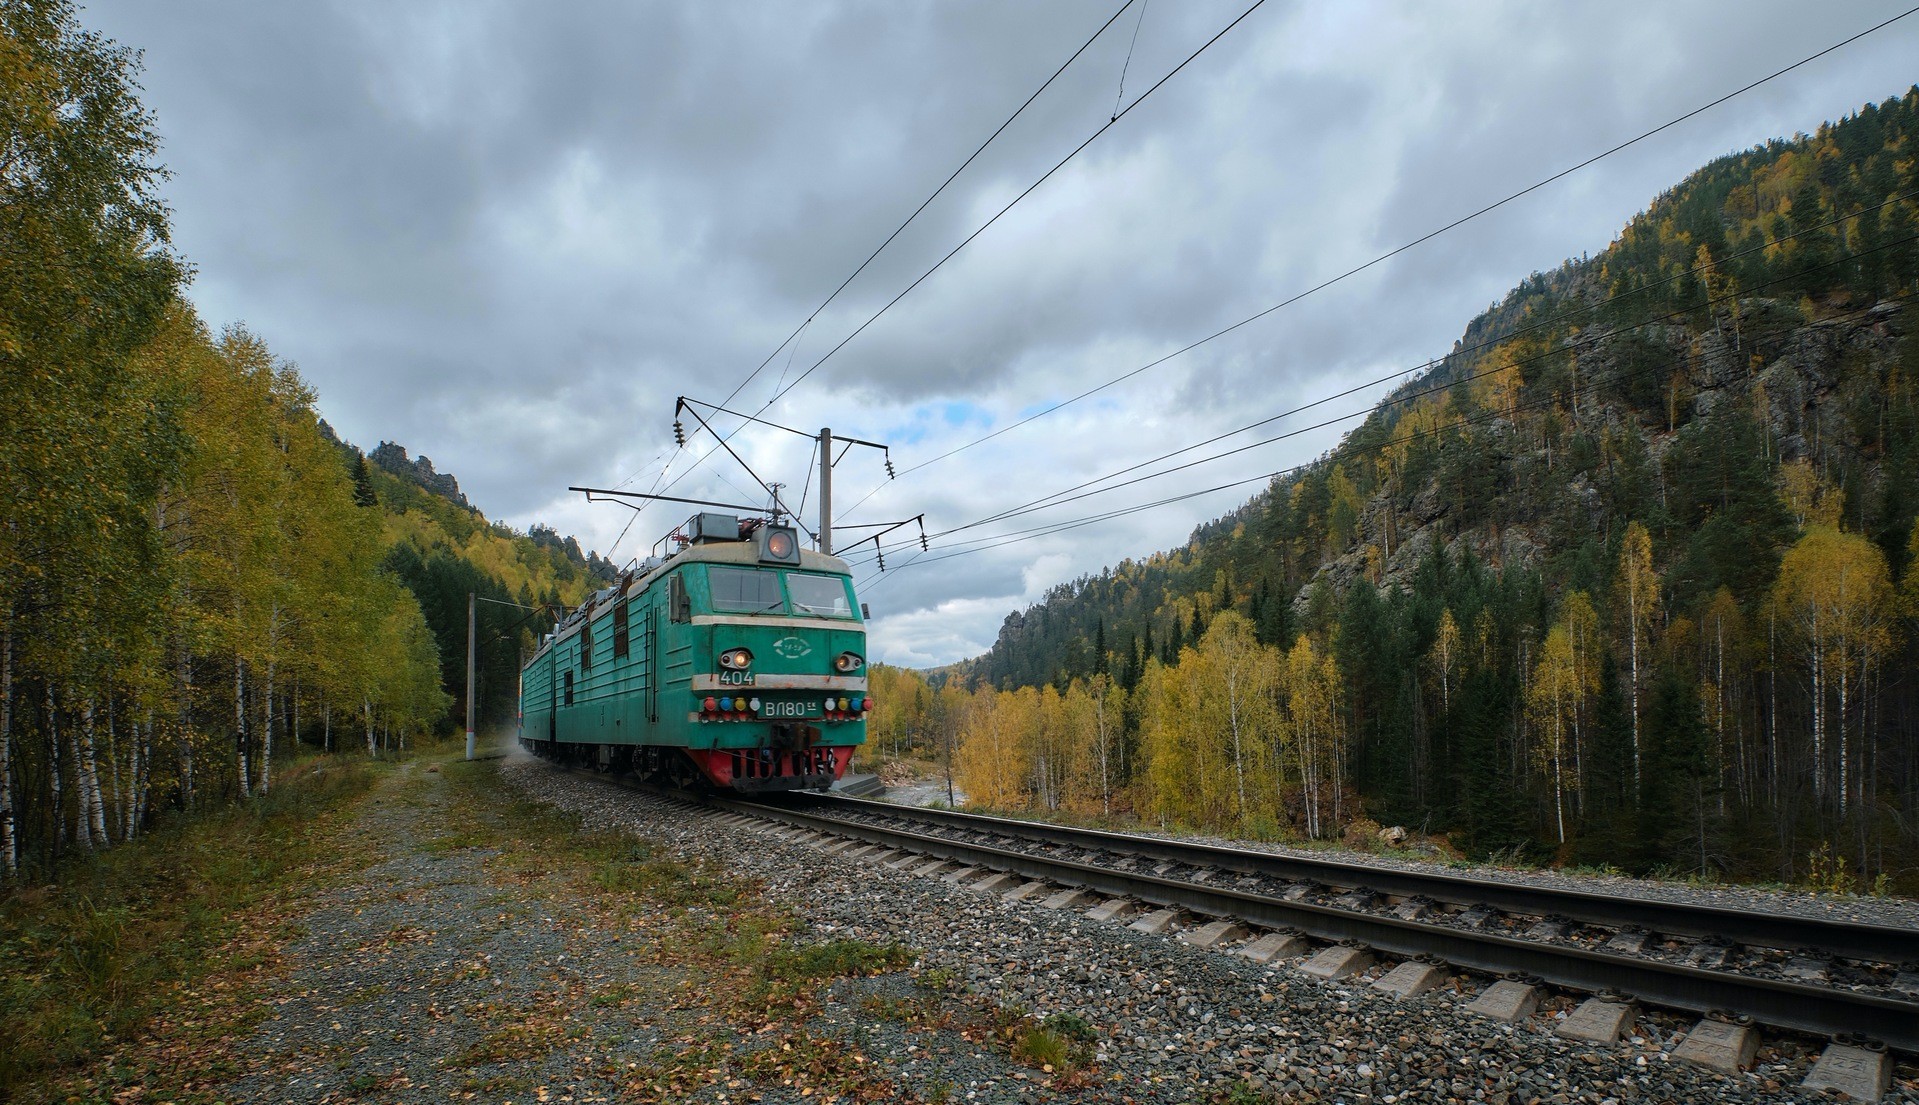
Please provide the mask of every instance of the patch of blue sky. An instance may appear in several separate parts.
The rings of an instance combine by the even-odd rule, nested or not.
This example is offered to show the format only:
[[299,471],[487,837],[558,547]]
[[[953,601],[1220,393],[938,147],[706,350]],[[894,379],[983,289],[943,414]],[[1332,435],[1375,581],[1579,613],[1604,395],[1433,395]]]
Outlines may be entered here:
[[926,440],[932,430],[964,429],[969,426],[984,428],[990,427],[994,421],[993,413],[985,407],[965,401],[953,401],[915,406],[906,420],[888,430],[886,440],[894,446],[912,445]]

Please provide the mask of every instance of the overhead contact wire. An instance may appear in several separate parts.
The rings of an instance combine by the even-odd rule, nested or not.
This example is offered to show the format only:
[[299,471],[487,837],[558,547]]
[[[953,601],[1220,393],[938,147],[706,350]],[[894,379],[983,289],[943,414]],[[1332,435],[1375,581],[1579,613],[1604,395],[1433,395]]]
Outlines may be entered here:
[[1414,248],[1684,122],[1910,16],[1919,11],[1916,6],[1745,85],[1714,100],[1618,144],[1434,230],[1131,371],[960,446],[900,471],[902,476],[941,461],[1073,404],[1176,358]]

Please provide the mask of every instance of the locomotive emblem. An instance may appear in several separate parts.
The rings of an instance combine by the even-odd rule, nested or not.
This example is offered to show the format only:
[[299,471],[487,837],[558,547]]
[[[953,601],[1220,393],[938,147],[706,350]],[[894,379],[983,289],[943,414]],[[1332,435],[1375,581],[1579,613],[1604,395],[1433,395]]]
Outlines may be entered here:
[[786,636],[774,642],[773,649],[782,656],[789,659],[796,659],[809,654],[812,650],[812,646],[803,638],[796,636]]

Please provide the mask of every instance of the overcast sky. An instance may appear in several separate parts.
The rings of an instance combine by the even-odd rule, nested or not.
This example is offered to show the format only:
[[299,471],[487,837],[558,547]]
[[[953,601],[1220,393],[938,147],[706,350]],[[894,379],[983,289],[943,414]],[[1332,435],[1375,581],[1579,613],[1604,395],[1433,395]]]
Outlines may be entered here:
[[[567,492],[574,483],[760,503],[754,480],[704,436],[673,450],[673,398],[722,401],[1025,99],[1111,16],[1122,0],[979,3],[285,3],[118,0],[84,5],[81,22],[145,53],[144,96],[164,136],[177,248],[198,268],[190,295],[211,326],[243,322],[317,386],[323,416],[362,448],[390,439],[431,457],[490,516],[521,528],[545,522],[622,562],[646,551],[692,508],[658,505],[639,515]],[[820,359],[960,241],[1242,12],[1251,0],[1138,0],[731,404],[752,412],[817,363],[763,418],[889,444],[901,478],[887,484],[879,454],[854,448],[834,472],[840,526],[924,515],[939,533],[1366,380],[1397,377],[1449,349],[1470,317],[1532,271],[1605,247],[1634,212],[1712,157],[1831,120],[1919,81],[1919,16],[1913,16],[1372,269],[1068,408],[922,469],[937,455],[1134,369],[1896,14],[1904,2],[1264,3],[835,355]],[[1256,482],[1150,511],[915,567],[904,549],[868,584],[874,659],[926,666],[978,654],[1007,614],[1071,578],[1173,546],[1259,489]],[[1327,429],[1109,494],[938,539],[928,561],[986,537],[1257,476],[1312,458],[1337,440]],[[808,441],[755,427],[732,441],[765,480],[807,486]],[[1313,412],[1360,411],[1375,390]]]

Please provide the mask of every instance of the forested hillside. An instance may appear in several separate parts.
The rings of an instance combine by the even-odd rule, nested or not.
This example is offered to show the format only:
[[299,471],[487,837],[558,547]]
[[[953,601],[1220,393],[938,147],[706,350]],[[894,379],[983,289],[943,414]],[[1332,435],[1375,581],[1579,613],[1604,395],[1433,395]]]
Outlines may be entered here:
[[1330,836],[1359,816],[1449,833],[1466,849],[1655,868],[1800,878],[1810,864],[1919,887],[1919,529],[1919,343],[1912,335],[1919,280],[1919,88],[1817,131],[1720,159],[1661,196],[1602,253],[1529,278],[1470,324],[1450,355],[1385,401],[1333,451],[1194,535],[1184,547],[1074,581],[1007,619],[993,648],[964,671],[990,689],[960,729],[969,792],[1000,807],[1097,809],[1119,804],[1147,817],[1242,833]]
[[492,522],[466,502],[451,474],[437,473],[424,456],[410,461],[404,447],[386,441],[370,455],[341,443],[343,460],[353,473],[359,499],[381,507],[385,569],[406,586],[418,601],[438,648],[442,685],[453,697],[451,716],[464,725],[468,593],[475,593],[476,717],[480,729],[513,724],[516,710],[520,657],[557,619],[558,614],[583,600],[588,591],[614,580],[615,566],[595,553],[583,552],[575,539],[536,525],[528,535]]
[[[0,875],[26,864],[48,870],[64,849],[104,847],[144,830],[163,809],[190,809],[261,794],[273,784],[273,757],[295,742],[381,751],[443,722],[464,679],[466,591],[530,607],[578,600],[605,564],[550,534],[516,535],[445,495],[432,468],[383,443],[392,472],[341,443],[318,417],[315,394],[295,369],[246,328],[211,329],[182,296],[189,269],[171,246],[153,123],[134,95],[135,56],[77,27],[69,4],[0,6],[0,125],[9,138],[0,169]],[[519,640],[543,627],[520,610],[488,605],[482,619],[484,691],[495,719],[509,718]]]

